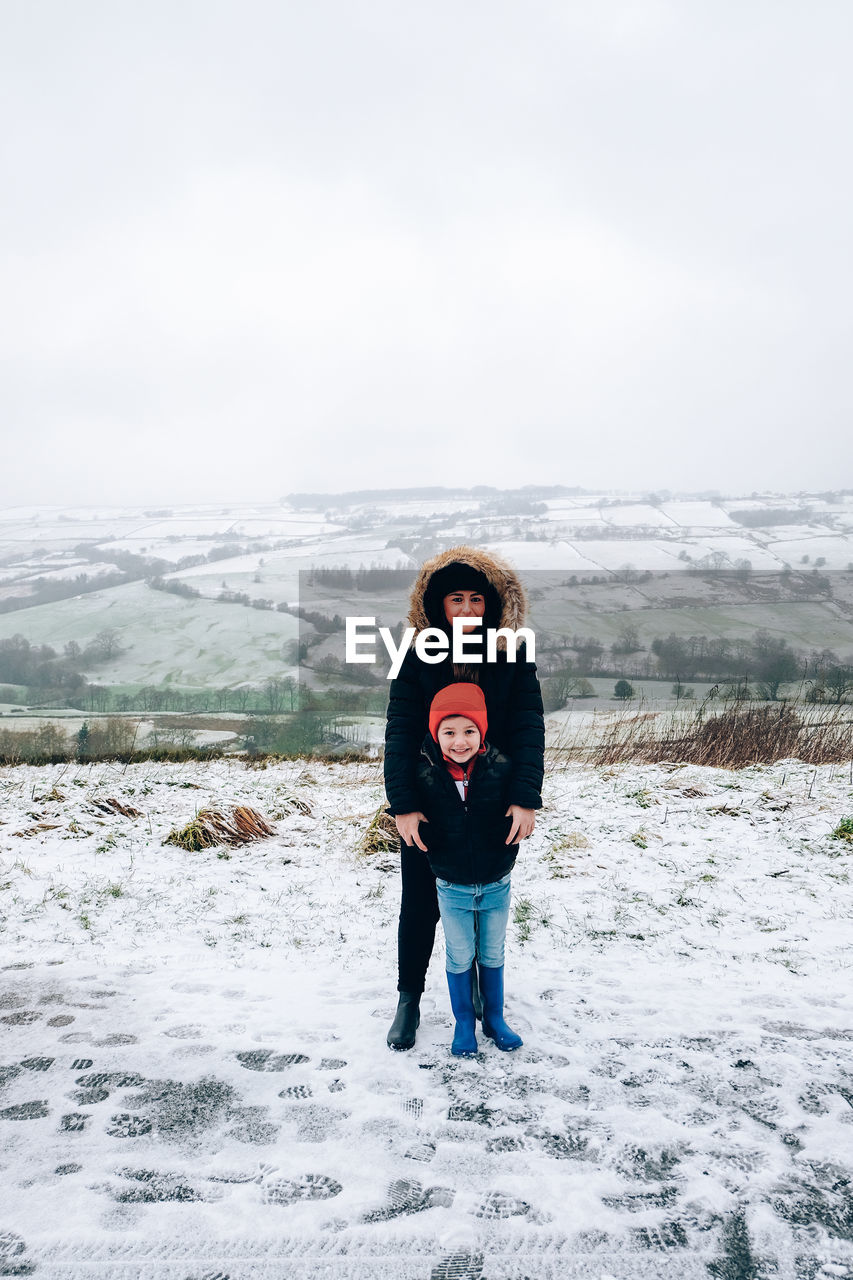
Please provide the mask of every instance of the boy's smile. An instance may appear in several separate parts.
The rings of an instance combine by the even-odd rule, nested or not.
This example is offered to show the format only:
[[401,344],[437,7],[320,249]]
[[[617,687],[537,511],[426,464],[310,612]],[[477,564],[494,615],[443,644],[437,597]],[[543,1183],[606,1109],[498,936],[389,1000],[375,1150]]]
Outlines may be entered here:
[[461,765],[473,758],[479,751],[481,740],[480,732],[476,724],[467,717],[460,715],[443,718],[438,731],[438,742],[444,755],[456,763]]

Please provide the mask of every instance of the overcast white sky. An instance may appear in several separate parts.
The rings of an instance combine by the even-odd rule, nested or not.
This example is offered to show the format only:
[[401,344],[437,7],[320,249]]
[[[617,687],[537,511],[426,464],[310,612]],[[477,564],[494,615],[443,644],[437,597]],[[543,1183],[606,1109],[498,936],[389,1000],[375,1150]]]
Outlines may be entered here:
[[487,0],[74,0],[0,0],[0,90],[2,179],[0,269],[0,503],[273,499],[293,490],[446,483],[793,490],[851,486],[851,158],[853,7],[848,0]]

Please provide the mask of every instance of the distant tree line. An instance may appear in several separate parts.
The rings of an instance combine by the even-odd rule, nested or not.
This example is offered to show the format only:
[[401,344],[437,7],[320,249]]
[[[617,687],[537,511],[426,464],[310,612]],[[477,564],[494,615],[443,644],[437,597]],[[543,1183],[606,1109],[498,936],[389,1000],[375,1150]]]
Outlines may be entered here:
[[345,567],[326,567],[312,568],[307,576],[307,585],[311,587],[321,587],[334,590],[361,591],[369,592],[400,588],[401,576],[407,571],[385,566],[363,566],[354,569]]
[[146,580],[146,585],[153,589],[190,599],[200,597],[201,592],[187,583],[176,579],[164,579],[160,575]]
[[567,644],[556,645],[548,636],[540,646],[539,664],[545,677],[557,682],[551,685],[551,702],[566,693],[564,701],[591,693],[583,684],[589,677],[642,678],[673,681],[673,694],[678,698],[688,696],[684,682],[695,680],[725,685],[724,691],[738,697],[755,696],[776,701],[783,686],[801,682],[807,701],[842,703],[853,693],[853,658],[842,659],[830,648],[806,653],[794,649],[787,640],[760,628],[748,639],[701,635],[681,636],[674,633],[653,639],[648,649],[641,647],[636,626],[628,620],[609,647],[595,637],[572,636]]
[[582,495],[585,491],[579,487],[531,485],[504,491],[493,486],[481,485],[468,488],[450,488],[438,486],[350,491],[338,493],[292,493],[281,499],[282,505],[288,505],[298,508],[311,508],[323,510],[333,506],[344,507],[367,503],[380,503],[432,500],[447,501],[497,499],[514,499],[538,501],[543,499]]
[[811,508],[762,508],[735,510],[730,510],[728,514],[732,520],[746,527],[754,528],[784,525],[799,525],[808,524],[812,513]]
[[74,640],[66,644],[61,655],[50,645],[32,645],[24,636],[19,634],[0,640],[0,681],[7,685],[27,687],[36,696],[31,701],[49,696],[70,699],[78,697],[87,687],[87,680],[80,670],[81,666],[90,667],[108,661],[122,653],[118,630],[106,628],[84,647]]
[[[150,587],[188,598],[200,596],[200,591],[173,579],[166,579],[164,575],[201,565],[252,553],[262,553],[291,545],[291,539],[272,542],[253,542],[249,547],[230,541],[213,547],[207,554],[194,554],[182,557],[173,563],[158,557],[141,555],[122,549],[112,548],[107,540],[96,543],[81,543],[74,547],[74,554],[81,559],[98,563],[107,560],[115,566],[115,570],[91,575],[83,570],[71,577],[59,578],[41,576],[26,580],[27,594],[8,596],[0,601],[0,614],[22,610],[92,592],[145,580]],[[273,602],[258,603],[234,592],[234,602],[262,608],[275,608]],[[219,536],[227,540],[229,536],[227,532]]]
[[336,613],[331,616],[318,610],[310,610],[303,606],[295,605],[278,605],[279,610],[288,613],[310,623],[320,635],[327,635],[345,631],[345,618]]
[[92,575],[82,572],[71,578],[58,579],[39,577],[27,584],[32,588],[26,595],[8,596],[0,601],[0,613],[7,613],[54,602],[93,591],[123,585],[134,579],[129,573],[117,571]]

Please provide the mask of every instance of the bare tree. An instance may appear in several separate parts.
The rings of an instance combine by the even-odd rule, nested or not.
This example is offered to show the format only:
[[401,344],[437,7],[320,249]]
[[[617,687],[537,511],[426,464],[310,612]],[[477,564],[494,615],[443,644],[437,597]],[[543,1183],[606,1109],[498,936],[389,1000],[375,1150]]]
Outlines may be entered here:
[[277,677],[271,677],[264,683],[263,690],[269,711],[272,715],[284,711],[285,692],[285,688],[282,680]]
[[824,682],[830,702],[841,704],[845,699],[847,695],[853,688],[853,667],[842,664],[830,667],[826,672]]
[[108,660],[118,655],[122,650],[119,641],[119,632],[113,628],[106,628],[98,632],[89,648],[93,653],[103,660]]

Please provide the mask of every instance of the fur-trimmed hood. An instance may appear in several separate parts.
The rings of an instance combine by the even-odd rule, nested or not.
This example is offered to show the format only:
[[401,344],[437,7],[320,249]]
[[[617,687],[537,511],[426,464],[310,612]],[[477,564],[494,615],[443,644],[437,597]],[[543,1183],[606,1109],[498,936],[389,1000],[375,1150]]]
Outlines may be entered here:
[[[517,572],[502,558],[488,551],[465,545],[460,545],[448,549],[424,561],[411,592],[408,624],[419,632],[431,626],[425,607],[425,596],[430,579],[435,572],[455,562],[461,562],[482,573],[495,590],[501,602],[501,610],[498,627],[516,630],[525,624],[527,613],[527,598]],[[497,649],[506,649],[506,637],[498,636]]]

